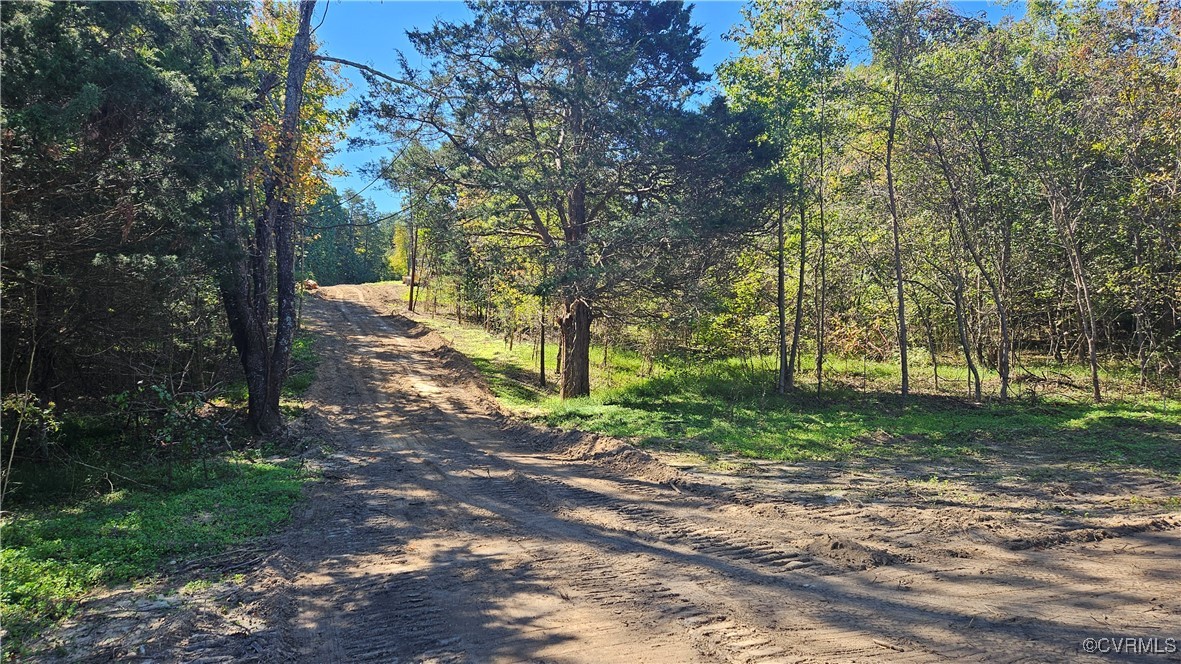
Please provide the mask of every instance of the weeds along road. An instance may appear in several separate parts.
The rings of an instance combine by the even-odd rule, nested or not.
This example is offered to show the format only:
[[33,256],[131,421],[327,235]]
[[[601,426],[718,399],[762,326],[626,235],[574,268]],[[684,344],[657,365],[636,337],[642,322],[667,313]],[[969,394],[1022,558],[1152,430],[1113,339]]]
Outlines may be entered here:
[[[288,527],[257,546],[203,562],[193,573],[226,580],[199,591],[175,592],[187,578],[178,570],[163,581],[97,595],[48,639],[43,660],[171,662],[671,662],[1105,662],[1119,642],[1119,661],[1181,661],[1181,521],[1175,513],[1127,510],[1128,496],[1177,495],[1177,480],[1102,471],[1055,503],[1048,487],[1024,481],[972,496],[951,492],[937,500],[918,498],[905,481],[901,492],[876,491],[882,472],[864,467],[825,478],[829,493],[810,496],[808,486],[829,471],[818,465],[789,479],[753,482],[731,476],[681,473],[617,441],[540,429],[504,418],[473,366],[435,333],[391,309],[387,286],[327,287],[304,305],[304,323],[317,335],[321,358],[302,435],[333,450]],[[824,500],[844,488],[861,500]]]

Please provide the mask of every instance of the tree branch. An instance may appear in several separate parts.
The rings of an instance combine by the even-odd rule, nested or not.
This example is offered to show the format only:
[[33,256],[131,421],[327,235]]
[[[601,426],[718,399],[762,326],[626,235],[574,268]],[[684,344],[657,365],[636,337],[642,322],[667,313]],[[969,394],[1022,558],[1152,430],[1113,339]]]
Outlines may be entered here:
[[352,67],[392,83],[399,85],[403,85],[430,96],[434,96],[430,91],[408,80],[396,78],[367,65],[344,59],[321,55],[316,54],[311,57],[315,60],[325,62],[330,62],[344,65]]

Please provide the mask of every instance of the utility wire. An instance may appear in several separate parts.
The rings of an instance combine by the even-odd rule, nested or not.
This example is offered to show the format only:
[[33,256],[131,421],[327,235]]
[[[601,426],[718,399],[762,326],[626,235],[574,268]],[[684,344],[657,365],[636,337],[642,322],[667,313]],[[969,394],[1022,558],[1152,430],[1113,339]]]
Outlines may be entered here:
[[[376,177],[363,187],[339,203],[334,204],[337,209],[341,211],[345,211],[343,205],[353,201],[365,191],[387,175],[387,169],[395,164],[406,152],[412,144],[408,141],[391,160],[387,165],[379,170]],[[314,213],[311,209],[309,211],[296,214],[295,217],[306,217]]]
[[353,223],[335,224],[323,226],[300,225],[300,230],[329,230],[337,228],[350,227],[368,227],[377,225],[383,222],[397,217],[408,212],[413,212],[416,206],[413,202],[399,210],[381,217],[372,221],[361,223]]

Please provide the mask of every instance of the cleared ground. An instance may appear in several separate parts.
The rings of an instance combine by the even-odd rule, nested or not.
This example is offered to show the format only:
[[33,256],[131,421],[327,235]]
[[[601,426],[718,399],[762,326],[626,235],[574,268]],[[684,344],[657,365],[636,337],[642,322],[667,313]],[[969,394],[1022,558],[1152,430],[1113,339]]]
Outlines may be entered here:
[[[305,323],[323,339],[319,378],[308,394],[314,410],[304,433],[335,450],[290,526],[264,546],[203,563],[210,569],[244,575],[198,592],[154,597],[160,587],[125,590],[94,599],[54,637],[64,659],[163,661],[488,661],[607,662],[1084,661],[1106,659],[1083,651],[1087,639],[1134,637],[1181,640],[1181,517],[1163,506],[1180,493],[1177,482],[1152,474],[1095,474],[1045,483],[978,482],[944,467],[932,481],[931,468],[899,465],[750,463],[739,473],[676,471],[677,457],[655,458],[611,440],[520,425],[504,417],[469,362],[423,325],[388,310],[375,286],[325,288],[304,306]],[[1181,661],[1175,653],[1119,655],[1120,661]]]

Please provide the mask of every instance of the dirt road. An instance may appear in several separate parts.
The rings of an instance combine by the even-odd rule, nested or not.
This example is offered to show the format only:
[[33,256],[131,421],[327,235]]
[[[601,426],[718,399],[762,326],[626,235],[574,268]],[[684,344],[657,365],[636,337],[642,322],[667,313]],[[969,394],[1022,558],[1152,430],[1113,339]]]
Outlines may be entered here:
[[[434,333],[389,309],[368,286],[325,288],[304,310],[305,321],[322,339],[319,377],[309,396],[322,423],[313,433],[335,450],[325,473],[266,562],[229,599],[169,630],[184,636],[139,650],[140,657],[158,661],[455,662],[609,662],[1090,661],[1086,639],[1155,637],[1158,651],[1181,639],[1181,520],[1166,514],[1113,517],[1107,522],[1048,519],[1042,510],[1017,510],[1008,496],[933,501],[803,499],[797,487],[687,476],[615,444],[530,429],[502,418],[471,367]],[[1181,661],[1178,653],[1145,654],[1145,642],[1118,661]]]

